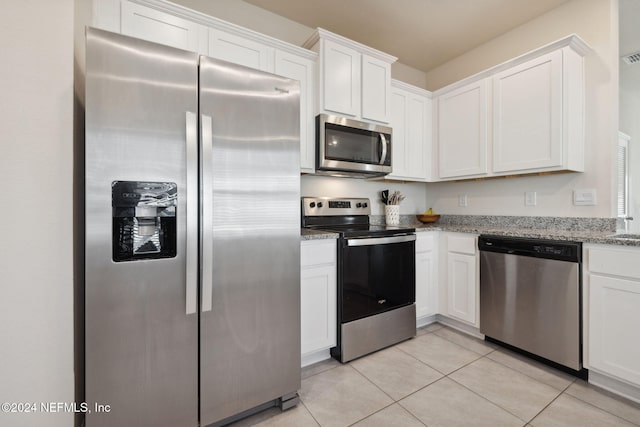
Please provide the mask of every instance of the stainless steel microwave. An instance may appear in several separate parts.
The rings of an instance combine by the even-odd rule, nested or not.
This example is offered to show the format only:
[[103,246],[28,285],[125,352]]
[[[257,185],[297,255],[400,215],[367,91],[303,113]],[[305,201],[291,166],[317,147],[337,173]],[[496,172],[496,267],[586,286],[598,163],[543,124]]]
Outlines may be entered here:
[[392,128],[363,122],[332,115],[321,114],[316,117],[316,173],[338,176],[344,176],[364,178],[388,175],[392,170]]

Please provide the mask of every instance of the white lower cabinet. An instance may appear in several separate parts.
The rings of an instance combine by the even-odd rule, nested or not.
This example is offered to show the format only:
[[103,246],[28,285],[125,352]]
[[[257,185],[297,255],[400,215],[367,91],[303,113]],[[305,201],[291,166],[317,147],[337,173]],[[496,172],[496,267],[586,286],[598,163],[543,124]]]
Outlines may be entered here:
[[416,277],[416,290],[415,292],[417,325],[420,326],[431,322],[433,318],[438,312],[438,232],[420,232],[416,234],[416,253],[415,257]]
[[612,377],[624,383],[630,384],[638,388],[636,398],[640,395],[640,335],[637,330],[640,323],[640,248],[626,248],[614,246],[594,245],[585,246],[584,286],[585,338],[585,364],[589,369]]
[[441,310],[444,315],[472,326],[479,327],[479,281],[477,239],[477,235],[457,233],[441,233],[442,245],[441,252],[444,258],[441,264],[444,270],[440,276],[441,283],[440,288],[443,294],[440,298]]
[[301,345],[302,365],[305,366],[330,357],[329,348],[336,346],[337,340],[337,281],[336,258],[336,240],[308,240],[301,242]]

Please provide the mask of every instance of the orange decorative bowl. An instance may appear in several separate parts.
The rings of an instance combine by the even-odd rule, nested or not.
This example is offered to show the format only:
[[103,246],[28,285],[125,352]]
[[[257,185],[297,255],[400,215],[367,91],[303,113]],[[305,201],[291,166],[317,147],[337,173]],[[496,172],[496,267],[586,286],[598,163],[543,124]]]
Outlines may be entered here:
[[416,215],[416,217],[420,222],[425,223],[433,223],[439,220],[440,216],[441,215],[428,215],[418,214],[420,215]]

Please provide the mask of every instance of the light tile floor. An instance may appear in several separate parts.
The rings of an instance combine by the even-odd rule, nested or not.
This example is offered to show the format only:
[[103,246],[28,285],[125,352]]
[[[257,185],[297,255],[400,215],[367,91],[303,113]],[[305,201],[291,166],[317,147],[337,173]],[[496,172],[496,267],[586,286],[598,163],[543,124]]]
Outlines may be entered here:
[[640,405],[590,386],[586,382],[517,354],[436,323],[419,329],[416,338],[343,365],[332,359],[302,369],[301,403],[293,409],[283,412],[274,408],[240,421],[235,426],[380,426],[536,426],[640,426]]

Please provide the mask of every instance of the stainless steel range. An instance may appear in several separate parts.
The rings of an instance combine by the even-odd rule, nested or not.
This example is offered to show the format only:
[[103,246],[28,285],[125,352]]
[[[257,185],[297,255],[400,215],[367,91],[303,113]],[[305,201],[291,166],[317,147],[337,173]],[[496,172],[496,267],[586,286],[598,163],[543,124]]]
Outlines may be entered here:
[[339,233],[337,254],[338,264],[337,280],[338,286],[338,345],[330,351],[332,356],[344,363],[412,337],[416,335],[415,292],[415,229],[410,227],[395,227],[370,224],[370,200],[366,198],[303,197],[302,202],[302,227]]

